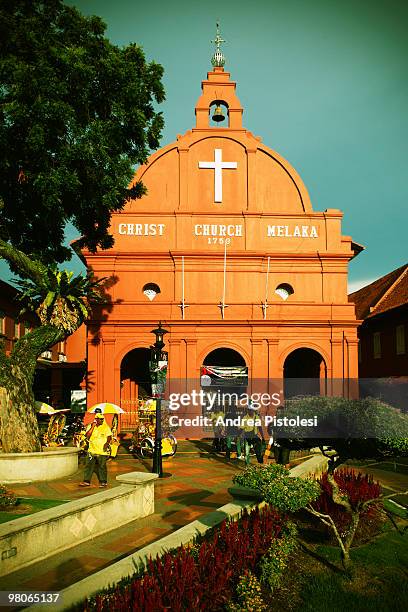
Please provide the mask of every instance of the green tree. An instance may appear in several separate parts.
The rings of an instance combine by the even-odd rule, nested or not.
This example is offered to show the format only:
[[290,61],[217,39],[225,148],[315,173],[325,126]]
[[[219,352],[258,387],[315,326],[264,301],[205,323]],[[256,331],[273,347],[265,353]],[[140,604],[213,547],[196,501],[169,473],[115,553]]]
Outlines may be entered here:
[[0,349],[0,398],[1,434],[4,450],[11,452],[40,450],[38,432],[33,405],[32,384],[36,361],[42,352],[74,331],[85,319],[96,287],[92,278],[59,277],[55,265],[70,258],[72,251],[63,244],[66,223],[71,221],[81,236],[76,247],[85,247],[94,252],[114,245],[109,230],[111,213],[122,209],[128,199],[141,197],[145,191],[141,183],[131,183],[135,165],[145,162],[150,150],[158,147],[164,120],[154,105],[163,101],[162,67],[154,62],[147,63],[142,49],[134,43],[120,49],[105,37],[105,25],[99,17],[86,17],[60,0],[0,0],[0,256],[8,262],[13,272],[28,283],[23,289],[39,315],[41,325],[17,342],[8,358]]
[[[299,418],[299,425],[294,427],[287,426],[276,430],[275,437],[281,446],[291,449],[309,449],[318,447],[328,458],[329,475],[340,465],[351,459],[379,459],[408,454],[408,415],[375,398],[351,399],[340,397],[329,397],[311,396],[291,399],[287,401],[279,416],[295,420]],[[312,422],[317,417],[317,427],[303,426],[301,420],[306,419]]]
[[350,552],[361,518],[369,506],[398,495],[398,493],[380,496],[376,495],[371,499],[365,499],[358,496],[353,500],[347,495],[347,490],[338,485],[333,473],[327,475],[332,487],[331,495],[334,503],[344,508],[351,518],[350,525],[345,535],[341,535],[335,522],[331,515],[317,510],[314,504],[320,495],[320,484],[316,480],[306,479],[291,476],[289,470],[282,466],[277,464],[265,466],[249,466],[241,473],[234,475],[233,482],[242,486],[252,488],[260,492],[263,500],[282,512],[296,512],[302,509],[319,519],[333,534],[340,549],[343,567],[347,571],[351,565]]

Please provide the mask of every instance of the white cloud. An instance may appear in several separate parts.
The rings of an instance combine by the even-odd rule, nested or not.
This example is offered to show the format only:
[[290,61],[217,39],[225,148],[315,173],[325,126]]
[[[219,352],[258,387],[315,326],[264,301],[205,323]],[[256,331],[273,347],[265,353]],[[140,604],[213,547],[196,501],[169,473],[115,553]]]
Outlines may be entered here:
[[376,280],[378,279],[376,278],[372,278],[370,279],[364,279],[353,281],[348,283],[348,292],[349,294],[354,292],[370,284]]

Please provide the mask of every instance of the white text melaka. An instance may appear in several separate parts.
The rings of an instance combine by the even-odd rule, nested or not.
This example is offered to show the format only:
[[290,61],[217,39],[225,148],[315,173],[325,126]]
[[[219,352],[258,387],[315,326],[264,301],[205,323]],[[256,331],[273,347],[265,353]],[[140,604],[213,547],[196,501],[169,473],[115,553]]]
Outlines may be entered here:
[[302,226],[297,225],[292,228],[287,225],[267,225],[267,237],[290,237],[313,238],[318,238],[317,226],[300,225]]
[[165,228],[165,224],[147,223],[120,223],[118,227],[118,233],[121,235],[148,236],[153,236],[157,235],[162,236]]

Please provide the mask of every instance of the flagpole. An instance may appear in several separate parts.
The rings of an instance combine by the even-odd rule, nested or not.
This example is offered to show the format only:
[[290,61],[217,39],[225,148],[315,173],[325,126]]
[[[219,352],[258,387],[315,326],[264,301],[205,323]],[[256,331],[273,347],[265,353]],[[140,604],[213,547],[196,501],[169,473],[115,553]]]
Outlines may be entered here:
[[185,277],[184,260],[184,256],[182,256],[182,305],[183,303],[182,315],[183,321],[184,319],[184,313],[185,293]]
[[184,260],[184,256],[182,256],[182,291],[181,304],[180,302],[179,306],[181,309],[182,316],[182,320],[186,319],[185,318],[185,310],[188,306],[185,302],[185,275]]
[[270,256],[268,256],[267,269],[266,279],[265,294],[265,301],[262,305],[263,315],[264,320],[266,320],[266,317],[268,305],[268,284],[269,280],[270,262]]
[[223,305],[225,306],[226,287],[226,253],[227,243],[225,239],[224,252],[224,270],[223,289]]
[[224,259],[223,280],[223,289],[222,302],[220,302],[219,307],[221,311],[222,319],[224,319],[224,315],[225,309],[228,306],[225,304],[226,290],[226,255],[227,243],[227,239],[225,239],[224,246]]

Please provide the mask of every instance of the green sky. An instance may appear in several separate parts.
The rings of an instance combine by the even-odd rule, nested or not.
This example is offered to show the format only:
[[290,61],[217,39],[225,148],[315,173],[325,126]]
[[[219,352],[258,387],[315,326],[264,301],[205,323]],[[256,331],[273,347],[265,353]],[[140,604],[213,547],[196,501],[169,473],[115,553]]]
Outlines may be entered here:
[[244,107],[244,125],[290,162],[301,176],[310,194],[314,210],[339,207],[344,213],[343,232],[367,247],[350,265],[350,281],[361,285],[390,271],[408,261],[406,244],[408,189],[407,185],[408,141],[407,117],[408,101],[408,2],[392,0],[284,0],[271,0],[200,2],[180,0],[155,1],[125,0],[72,0],[73,4],[86,14],[99,14],[108,25],[107,36],[119,45],[134,41],[142,45],[148,58],[161,63],[165,70],[166,101],[162,106],[166,124],[162,144],[166,144],[194,125],[194,106],[200,92],[200,83],[209,68],[216,19],[220,17],[227,67],[237,84],[237,93]]

